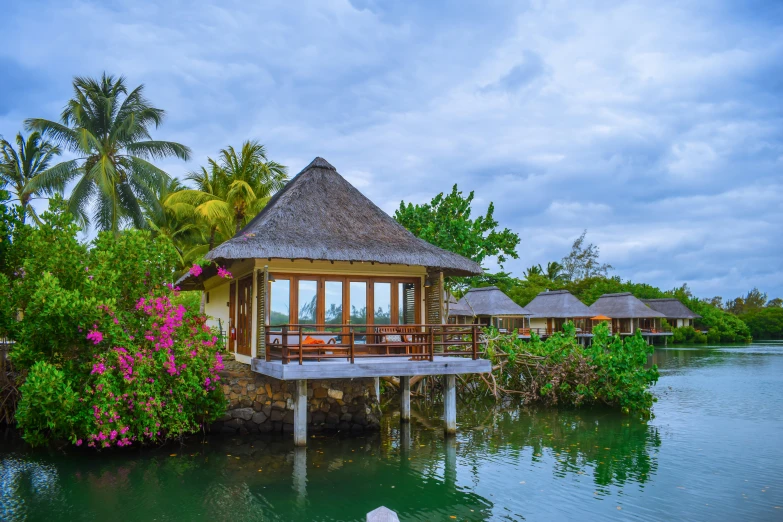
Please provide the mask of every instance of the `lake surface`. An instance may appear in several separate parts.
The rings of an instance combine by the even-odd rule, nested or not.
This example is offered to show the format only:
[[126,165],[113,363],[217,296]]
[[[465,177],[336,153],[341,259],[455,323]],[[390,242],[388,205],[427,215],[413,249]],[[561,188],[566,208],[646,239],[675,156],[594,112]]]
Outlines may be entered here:
[[759,343],[744,347],[658,349],[653,358],[661,371],[653,420],[645,423],[604,410],[557,411],[458,404],[458,437],[444,442],[436,405],[420,405],[409,428],[401,430],[393,405],[388,407],[380,433],[356,438],[312,437],[306,450],[294,450],[290,435],[264,439],[212,438],[150,450],[106,454],[33,452],[13,442],[0,443],[0,520],[271,520],[363,520],[366,513],[382,504],[398,512],[402,520],[783,520],[783,343]]

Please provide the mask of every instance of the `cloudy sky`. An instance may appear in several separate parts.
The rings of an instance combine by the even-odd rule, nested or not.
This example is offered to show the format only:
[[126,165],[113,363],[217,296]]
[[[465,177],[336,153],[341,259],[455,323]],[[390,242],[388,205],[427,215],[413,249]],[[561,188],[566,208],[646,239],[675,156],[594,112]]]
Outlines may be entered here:
[[518,275],[529,265],[560,259],[584,228],[619,276],[668,288],[687,282],[697,295],[733,297],[754,286],[783,297],[783,3],[774,1],[579,2],[389,2],[362,0],[174,2],[130,1],[58,2],[13,2],[5,6],[0,25],[0,134],[12,138],[28,116],[56,119],[70,94],[73,75],[124,74],[131,85],[146,84],[148,97],[169,116],[154,136],[188,144],[195,154],[191,162],[168,161],[161,166],[179,177],[225,146],[253,137],[266,145],[271,156],[297,172],[316,156],[324,156],[349,180],[390,214],[403,201],[423,202],[454,184],[476,194],[477,210],[494,201],[498,220],[521,235],[520,258],[505,266]]

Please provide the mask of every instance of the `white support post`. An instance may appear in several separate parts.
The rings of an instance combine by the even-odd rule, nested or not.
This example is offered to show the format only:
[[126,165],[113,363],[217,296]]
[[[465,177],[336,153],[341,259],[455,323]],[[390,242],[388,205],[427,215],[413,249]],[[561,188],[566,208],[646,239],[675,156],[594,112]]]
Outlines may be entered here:
[[307,434],[307,412],[308,408],[307,395],[307,379],[301,379],[296,381],[295,387],[294,408],[294,442],[295,446],[306,446]]
[[445,434],[448,436],[456,434],[456,376],[452,374],[444,376],[444,424]]
[[382,403],[381,402],[380,393],[380,378],[375,376],[374,381],[375,394],[378,404]]
[[400,418],[401,422],[405,423],[409,422],[411,417],[410,400],[410,376],[400,376]]
[[307,494],[306,491],[307,478],[306,455],[307,449],[304,447],[295,447],[294,452],[293,479],[293,488],[297,495],[297,503],[302,507],[305,503]]

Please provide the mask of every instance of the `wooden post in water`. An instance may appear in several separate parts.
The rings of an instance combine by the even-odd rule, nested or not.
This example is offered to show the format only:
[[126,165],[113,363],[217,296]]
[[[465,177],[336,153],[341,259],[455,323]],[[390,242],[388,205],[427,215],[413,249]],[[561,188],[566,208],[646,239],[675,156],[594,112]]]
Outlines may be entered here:
[[308,408],[307,395],[307,379],[301,379],[296,381],[295,385],[294,408],[294,442],[295,446],[306,446],[307,434],[307,412]]
[[452,436],[456,434],[456,376],[452,374],[444,376],[444,427],[446,436]]
[[400,376],[400,419],[402,423],[408,423],[411,417],[410,400],[410,376]]

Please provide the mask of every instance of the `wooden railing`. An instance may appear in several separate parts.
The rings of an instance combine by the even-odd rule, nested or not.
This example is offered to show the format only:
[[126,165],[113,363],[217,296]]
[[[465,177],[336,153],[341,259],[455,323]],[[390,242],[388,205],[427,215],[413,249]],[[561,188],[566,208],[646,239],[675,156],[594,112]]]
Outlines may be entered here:
[[459,356],[477,359],[483,355],[486,343],[481,334],[481,325],[381,325],[289,324],[266,328],[266,361],[281,360],[284,365],[296,360],[300,365],[307,361],[322,361],[332,359],[346,359],[353,364],[357,358],[402,357],[419,361],[433,361],[435,356]]

